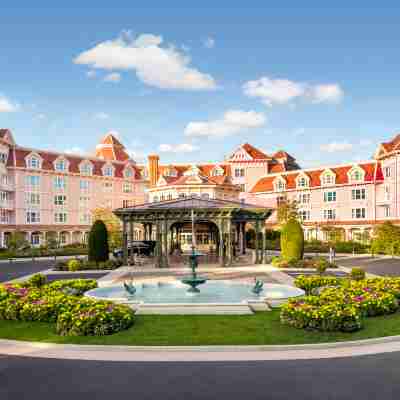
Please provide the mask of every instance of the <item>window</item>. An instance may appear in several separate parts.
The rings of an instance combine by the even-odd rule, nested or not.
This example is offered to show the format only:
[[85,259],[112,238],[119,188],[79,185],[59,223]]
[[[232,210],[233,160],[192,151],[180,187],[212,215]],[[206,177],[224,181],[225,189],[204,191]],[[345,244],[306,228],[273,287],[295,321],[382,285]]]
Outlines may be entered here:
[[37,189],[40,185],[40,177],[36,175],[29,175],[25,177],[25,182],[28,187]]
[[80,190],[84,192],[88,192],[90,187],[90,183],[89,180],[80,180]]
[[286,202],[286,197],[284,196],[278,196],[276,200],[278,205]]
[[82,208],[87,208],[89,207],[90,197],[85,196],[81,196],[79,199],[79,207]]
[[175,169],[170,167],[171,168],[167,168],[164,174],[165,176],[172,177],[176,177],[177,175],[177,171]]
[[388,218],[389,217],[391,216],[390,209],[390,207],[389,206],[385,206],[384,209],[384,217]]
[[40,243],[41,235],[42,234],[34,232],[36,233],[32,233],[31,238],[31,243],[33,246],[37,246],[41,244]]
[[66,204],[66,196],[64,195],[56,195],[54,198],[54,205],[59,206],[65,206]]
[[366,198],[366,191],[363,187],[362,189],[352,189],[352,200],[365,200]]
[[92,165],[88,162],[84,162],[86,163],[81,164],[80,169],[80,173],[83,175],[89,176],[92,175]]
[[351,172],[350,177],[351,181],[361,181],[363,179],[363,175],[359,169],[356,169]]
[[236,168],[235,171],[235,177],[244,177],[245,175],[245,169],[243,168]]
[[104,182],[103,185],[103,190],[106,192],[111,192],[113,189],[113,183],[111,182]]
[[0,203],[3,204],[7,203],[10,199],[10,197],[9,193],[4,191],[0,191]]
[[186,193],[179,193],[179,198],[186,198]]
[[131,178],[133,176],[133,172],[131,168],[127,168],[126,170],[125,168],[124,174],[125,178]]
[[108,177],[112,177],[113,175],[113,167],[111,166],[105,166],[103,169],[103,175]]
[[173,198],[172,193],[168,193],[167,198],[167,200],[172,200]]
[[305,221],[310,220],[310,211],[308,210],[300,210],[299,213],[299,217],[301,221]]
[[325,173],[322,178],[322,185],[327,186],[327,185],[331,185],[335,184],[335,176],[331,173]]
[[246,190],[246,185],[244,184],[240,184],[239,187],[241,192],[245,192]]
[[334,209],[327,209],[323,210],[323,218],[326,220],[335,220],[336,218],[336,210]]
[[352,218],[355,219],[361,219],[366,218],[366,209],[364,208],[354,208],[356,209],[352,209]]
[[82,215],[81,213],[79,219],[81,224],[85,224],[87,225],[91,224],[91,214],[89,213],[83,213]]
[[389,167],[385,167],[384,170],[384,174],[385,178],[387,178],[391,177],[391,168]]
[[7,210],[1,209],[0,212],[0,223],[5,224],[9,224],[11,221],[10,214]]
[[122,205],[123,208],[127,208],[130,207],[130,200],[125,200],[127,199],[123,200]]
[[27,211],[26,214],[26,223],[30,224],[33,223],[40,223],[40,212],[38,211]]
[[38,193],[31,193],[29,192],[25,194],[26,204],[29,206],[36,206],[40,205],[40,194]]
[[305,177],[301,177],[299,178],[298,178],[297,182],[297,186],[301,188],[307,187],[308,185],[308,181]]
[[6,164],[7,160],[7,154],[5,153],[0,153],[0,163],[5,164]]
[[277,182],[276,180],[275,187],[276,191],[284,191],[285,189],[285,185],[284,181],[280,180],[278,180]]
[[67,213],[65,212],[56,212],[54,215],[54,219],[55,223],[66,223],[67,221]]
[[390,200],[390,188],[389,186],[385,186],[384,189],[384,200],[386,201]]
[[35,156],[31,156],[28,160],[28,168],[35,169],[39,169],[40,167],[40,160],[39,158]]
[[298,196],[298,203],[302,204],[306,204],[310,203],[310,193],[300,193]]
[[53,180],[54,185],[54,189],[57,190],[65,190],[66,188],[66,179],[65,177],[57,176],[58,177],[54,177],[54,182]]
[[132,191],[132,184],[129,182],[124,182],[123,185],[123,192],[126,193],[131,193]]
[[58,159],[55,164],[55,169],[56,171],[65,172],[67,169],[67,165],[66,160],[62,159]]
[[201,196],[202,199],[208,200],[210,197],[208,193],[202,193]]
[[327,202],[335,202],[336,200],[336,191],[330,191],[328,192],[324,192],[324,201]]
[[224,170],[221,168],[214,168],[212,172],[212,176],[220,176],[224,175]]

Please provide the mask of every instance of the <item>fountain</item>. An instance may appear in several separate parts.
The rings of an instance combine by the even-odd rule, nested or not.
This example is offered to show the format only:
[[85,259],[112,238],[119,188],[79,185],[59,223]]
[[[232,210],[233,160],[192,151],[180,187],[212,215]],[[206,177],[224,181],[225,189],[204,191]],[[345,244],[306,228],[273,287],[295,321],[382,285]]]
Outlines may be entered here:
[[195,222],[194,213],[193,209],[191,213],[192,225],[192,250],[189,259],[191,270],[191,276],[183,278],[181,281],[183,283],[190,286],[187,292],[190,293],[199,293],[200,291],[197,286],[204,284],[207,280],[206,278],[197,276],[196,270],[198,266],[198,257],[204,254],[196,251],[195,247],[194,236],[195,235],[194,228],[194,220]]

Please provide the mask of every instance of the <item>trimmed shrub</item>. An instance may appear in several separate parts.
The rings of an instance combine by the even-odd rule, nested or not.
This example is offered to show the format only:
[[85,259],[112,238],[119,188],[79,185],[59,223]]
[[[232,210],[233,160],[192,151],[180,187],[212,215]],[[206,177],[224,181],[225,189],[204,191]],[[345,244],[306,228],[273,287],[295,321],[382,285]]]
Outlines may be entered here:
[[352,267],[350,274],[350,278],[354,280],[364,280],[366,276],[366,274],[364,270],[358,267],[354,267],[353,269]]
[[68,264],[68,269],[69,271],[73,272],[77,271],[81,269],[81,262],[79,260],[75,259],[71,259],[70,261],[69,259],[67,266]]
[[292,260],[297,261],[303,258],[304,250],[304,237],[303,230],[300,223],[296,219],[292,218],[293,219],[289,219],[283,227],[281,233],[281,255],[282,259],[290,263]]
[[28,279],[27,284],[28,286],[33,287],[39,288],[46,284],[47,282],[47,277],[44,275],[39,273],[32,276],[32,277]]
[[330,264],[325,258],[319,258],[315,263],[315,267],[318,273],[321,275],[327,270]]
[[97,219],[94,223],[90,231],[88,245],[89,243],[89,250],[88,257],[89,261],[93,261],[97,263],[106,261],[109,259],[109,255],[108,234],[106,226],[103,221]]

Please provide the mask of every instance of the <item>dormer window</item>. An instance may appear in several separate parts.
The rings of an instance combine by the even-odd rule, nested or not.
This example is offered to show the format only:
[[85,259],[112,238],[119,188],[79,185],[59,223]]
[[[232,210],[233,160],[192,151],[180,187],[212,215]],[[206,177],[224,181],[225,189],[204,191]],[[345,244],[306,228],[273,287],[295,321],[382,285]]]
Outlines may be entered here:
[[88,161],[81,163],[79,169],[80,167],[80,174],[83,175],[88,176],[92,175],[93,168],[91,163]]
[[133,177],[133,172],[131,168],[126,168],[124,172],[124,176],[125,178],[129,178]]
[[333,171],[329,169],[326,169],[320,176],[320,178],[322,186],[327,186],[334,185],[336,181],[336,177]]
[[7,162],[8,155],[6,153],[0,152],[0,163],[4,164],[8,163]]
[[351,182],[360,182],[364,180],[364,172],[360,167],[356,166],[355,165],[348,173],[348,175]]
[[164,174],[166,176],[171,177],[175,177],[177,176],[177,172],[175,168],[167,168]]
[[68,162],[67,160],[63,158],[60,158],[56,160],[54,164],[55,170],[59,172],[66,172],[68,169]]
[[222,168],[223,167],[217,166],[213,168],[211,175],[214,176],[223,176],[224,174],[224,169]]
[[298,188],[307,188],[309,185],[309,178],[307,176],[303,175],[299,175],[296,179],[296,183]]
[[31,169],[40,169],[41,167],[41,159],[38,155],[34,154],[31,154],[27,160],[27,167]]
[[103,168],[103,176],[109,177],[113,177],[114,171],[114,169],[112,165],[105,165]]
[[284,191],[286,187],[286,183],[283,178],[279,178],[274,181],[275,191],[280,192]]

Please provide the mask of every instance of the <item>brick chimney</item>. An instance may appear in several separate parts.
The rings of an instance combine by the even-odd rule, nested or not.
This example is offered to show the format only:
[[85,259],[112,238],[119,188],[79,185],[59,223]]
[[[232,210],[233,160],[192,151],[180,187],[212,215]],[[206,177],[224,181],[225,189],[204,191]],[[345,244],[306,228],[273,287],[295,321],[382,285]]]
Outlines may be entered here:
[[152,187],[156,186],[158,180],[159,168],[159,156],[155,154],[152,154],[148,156],[148,170],[149,174],[150,186]]

